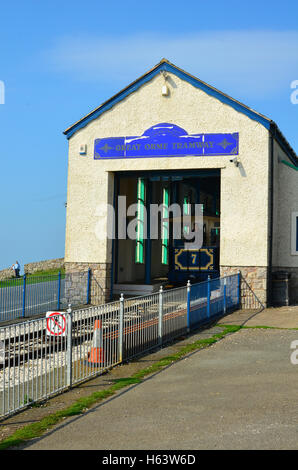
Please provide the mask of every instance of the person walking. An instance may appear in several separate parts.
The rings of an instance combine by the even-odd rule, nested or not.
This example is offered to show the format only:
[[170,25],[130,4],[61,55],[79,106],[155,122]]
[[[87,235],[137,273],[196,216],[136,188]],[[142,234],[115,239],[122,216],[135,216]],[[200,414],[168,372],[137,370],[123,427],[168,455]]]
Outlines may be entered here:
[[14,265],[13,264],[11,268],[14,270],[15,274],[15,277],[18,278],[20,277],[20,265],[18,261],[16,261]]

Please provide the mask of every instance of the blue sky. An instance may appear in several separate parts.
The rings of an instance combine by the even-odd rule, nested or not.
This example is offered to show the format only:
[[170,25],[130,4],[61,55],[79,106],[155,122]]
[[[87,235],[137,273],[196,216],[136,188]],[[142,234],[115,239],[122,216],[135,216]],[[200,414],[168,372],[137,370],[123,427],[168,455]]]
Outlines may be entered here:
[[0,253],[0,269],[10,266],[17,258],[22,266],[28,262],[64,256],[66,187],[67,183],[67,141],[62,131],[155,65],[164,57],[185,70],[225,92],[276,121],[294,149],[298,152],[298,106],[291,103],[291,83],[298,78],[298,5],[296,1],[258,0],[247,2],[215,0],[211,2],[197,0],[175,1],[101,1],[13,0],[0,5],[0,80],[5,84],[5,104],[0,104],[1,210]]

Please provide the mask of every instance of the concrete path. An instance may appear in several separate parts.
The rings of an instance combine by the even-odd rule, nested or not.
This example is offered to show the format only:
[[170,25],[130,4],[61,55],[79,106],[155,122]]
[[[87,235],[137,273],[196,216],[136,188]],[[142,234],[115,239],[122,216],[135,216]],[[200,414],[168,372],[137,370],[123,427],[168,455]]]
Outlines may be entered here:
[[292,341],[298,340],[298,331],[266,329],[243,329],[208,348],[195,353],[152,376],[140,384],[129,388],[110,399],[96,406],[79,417],[66,419],[63,424],[57,426],[42,437],[32,441],[22,448],[30,449],[126,449],[130,450],[147,449],[298,449],[298,366],[291,363],[290,356],[293,351],[290,347]]
[[258,326],[266,326],[280,328],[298,328],[298,306],[287,306],[289,307],[269,308],[263,310],[263,311],[256,313],[256,311],[241,310],[233,313],[223,318],[219,323],[229,325]]

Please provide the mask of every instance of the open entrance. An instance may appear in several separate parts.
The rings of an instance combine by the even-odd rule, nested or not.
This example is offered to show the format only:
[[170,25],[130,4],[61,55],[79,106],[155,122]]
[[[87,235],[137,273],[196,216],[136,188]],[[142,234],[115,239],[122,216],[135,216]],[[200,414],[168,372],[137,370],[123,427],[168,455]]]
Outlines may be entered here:
[[[177,171],[121,172],[115,173],[115,192],[116,236],[113,242],[113,294],[118,295],[121,291],[127,295],[140,295],[157,291],[160,285],[177,286],[186,283],[189,278],[193,283],[205,280],[208,276],[215,277],[219,276],[220,222],[220,170],[190,170],[185,172]],[[168,209],[173,203],[179,206],[181,215],[186,214],[193,220],[195,204],[203,204],[203,246],[199,249],[185,249],[185,240],[183,236],[184,226],[181,227],[182,239],[175,238],[173,229],[175,218]],[[125,196],[126,208],[130,207],[134,204],[137,211],[127,212],[125,218],[126,232],[135,228],[136,232],[135,239],[119,237],[120,231],[123,236],[123,225],[118,216],[119,196]],[[150,220],[150,208],[152,204],[162,207],[163,219],[159,216],[158,235],[156,239],[156,227],[152,228],[152,220]]]

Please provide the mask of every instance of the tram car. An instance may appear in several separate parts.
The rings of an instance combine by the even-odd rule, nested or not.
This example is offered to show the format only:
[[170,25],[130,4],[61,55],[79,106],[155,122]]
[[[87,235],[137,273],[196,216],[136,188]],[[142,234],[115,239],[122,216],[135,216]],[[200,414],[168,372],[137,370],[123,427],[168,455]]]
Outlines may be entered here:
[[219,277],[219,232],[220,228],[219,223],[219,215],[204,213],[203,222],[203,246],[199,249],[185,249],[185,242],[190,242],[186,239],[174,240],[169,248],[169,264],[168,281],[174,284],[184,284],[189,280],[193,283],[207,280],[208,277],[213,278]]

